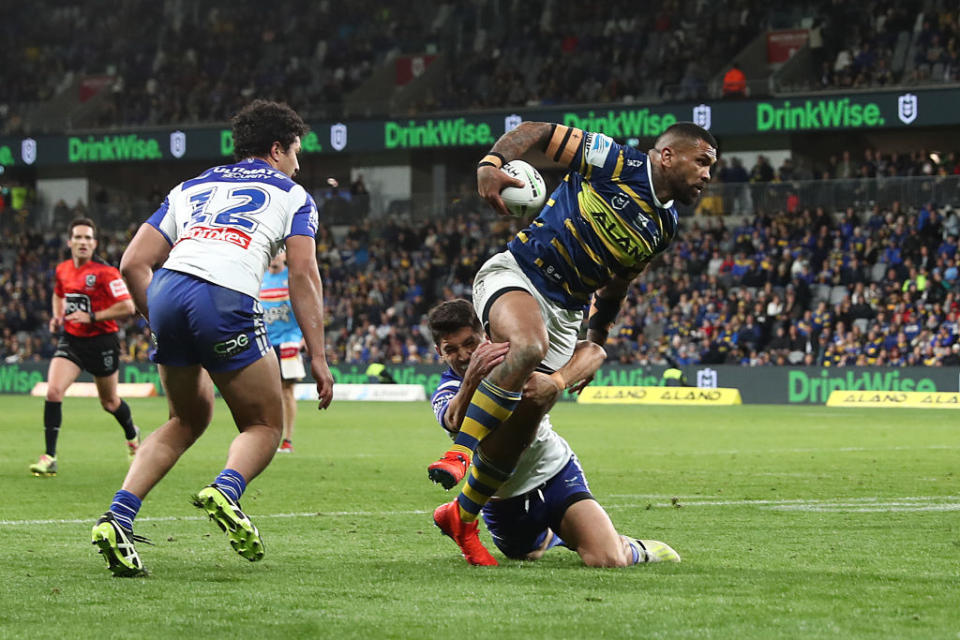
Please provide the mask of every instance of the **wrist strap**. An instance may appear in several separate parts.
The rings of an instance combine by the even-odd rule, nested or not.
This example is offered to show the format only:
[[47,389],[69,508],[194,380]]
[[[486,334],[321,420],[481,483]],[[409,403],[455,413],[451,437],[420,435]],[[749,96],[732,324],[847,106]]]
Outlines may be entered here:
[[492,166],[498,169],[502,167],[505,162],[504,156],[496,152],[488,152],[480,162],[477,167]]
[[96,322],[95,316],[95,312],[91,309],[89,312],[90,318],[90,322],[92,323]]

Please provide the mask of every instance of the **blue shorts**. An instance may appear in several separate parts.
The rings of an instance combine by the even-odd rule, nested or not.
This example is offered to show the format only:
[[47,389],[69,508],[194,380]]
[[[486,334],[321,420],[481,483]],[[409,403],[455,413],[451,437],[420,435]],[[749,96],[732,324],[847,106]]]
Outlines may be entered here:
[[209,371],[216,372],[235,370],[250,365],[271,351],[263,318],[263,308],[257,300],[245,294],[213,284],[195,276],[171,270],[161,269],[155,273],[147,293],[151,330],[156,336],[157,348],[152,358],[155,363],[173,366],[186,366],[200,364]]
[[487,528],[498,548],[509,558],[521,558],[541,547],[548,528],[559,536],[560,524],[568,508],[573,504],[582,500],[593,498],[582,470],[575,454],[561,470],[543,485],[525,494],[502,500],[492,500],[484,506],[482,513]]

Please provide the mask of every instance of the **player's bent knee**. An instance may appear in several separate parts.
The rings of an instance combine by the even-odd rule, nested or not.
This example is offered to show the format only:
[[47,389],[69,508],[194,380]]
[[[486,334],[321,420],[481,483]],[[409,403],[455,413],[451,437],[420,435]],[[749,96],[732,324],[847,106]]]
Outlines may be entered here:
[[548,350],[548,343],[538,340],[533,341],[511,342],[511,344],[508,356],[516,362],[524,369],[533,370],[539,365],[546,355]]

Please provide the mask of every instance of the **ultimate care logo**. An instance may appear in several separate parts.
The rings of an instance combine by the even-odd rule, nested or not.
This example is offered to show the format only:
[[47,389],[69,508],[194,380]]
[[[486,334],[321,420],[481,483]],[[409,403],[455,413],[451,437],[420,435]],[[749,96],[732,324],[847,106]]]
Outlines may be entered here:
[[198,239],[222,241],[238,246],[244,249],[248,248],[252,240],[252,237],[241,231],[231,228],[214,228],[198,225],[186,229],[184,233],[178,241],[179,242],[190,239]]

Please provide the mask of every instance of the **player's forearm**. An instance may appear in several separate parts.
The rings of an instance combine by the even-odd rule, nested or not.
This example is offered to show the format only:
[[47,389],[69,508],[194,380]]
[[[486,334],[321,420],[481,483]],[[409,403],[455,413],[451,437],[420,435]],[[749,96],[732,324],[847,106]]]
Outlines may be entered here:
[[147,298],[147,290],[152,280],[153,274],[152,268],[148,265],[144,264],[134,264],[121,264],[121,272],[134,304],[136,311],[139,311],[145,318],[149,318]]
[[452,431],[459,431],[460,427],[473,396],[479,384],[479,378],[475,384],[471,384],[465,379],[461,385],[456,395],[448,402],[444,416],[444,420],[448,429]]
[[290,299],[297,322],[302,332],[305,345],[311,358],[325,359],[323,291],[321,278],[317,269],[309,270],[295,270],[291,268],[289,275],[289,281]]
[[602,346],[606,341],[607,337],[625,298],[629,285],[629,281],[619,278],[615,278],[595,293],[588,314],[588,323],[587,340]]
[[130,299],[118,301],[118,302],[105,309],[94,311],[95,321],[102,321],[122,319],[131,316],[135,311],[134,302]]
[[52,297],[51,305],[52,309],[52,314],[54,318],[63,318],[65,311],[65,299],[55,294]]
[[536,122],[524,122],[512,130],[503,134],[491,148],[490,152],[501,155],[504,163],[520,157],[530,149],[544,150],[550,138],[554,126],[550,123]]
[[600,345],[591,341],[579,341],[573,355],[569,361],[556,372],[565,380],[566,386],[570,386],[594,375],[604,362],[606,358],[606,352]]

